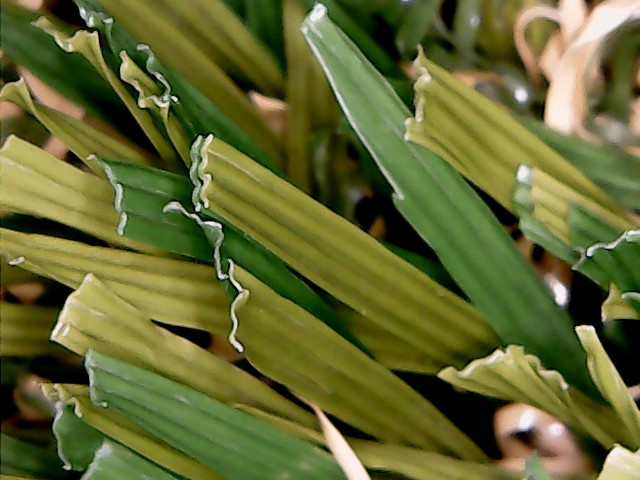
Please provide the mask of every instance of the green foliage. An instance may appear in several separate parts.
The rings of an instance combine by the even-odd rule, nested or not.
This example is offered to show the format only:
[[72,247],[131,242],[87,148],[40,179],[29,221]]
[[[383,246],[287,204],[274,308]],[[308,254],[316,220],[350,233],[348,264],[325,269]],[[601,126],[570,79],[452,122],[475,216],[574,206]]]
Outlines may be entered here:
[[[326,439],[307,403],[328,413],[373,479],[393,475],[419,480],[516,478],[488,463],[487,447],[466,425],[442,413],[451,411],[431,389],[434,374],[460,389],[503,400],[530,402],[611,451],[602,478],[632,469],[640,441],[640,414],[594,328],[573,324],[469,181],[516,216],[523,234],[610,291],[602,316],[609,321],[640,314],[640,253],[635,219],[640,181],[637,158],[609,144],[595,146],[552,131],[532,119],[516,117],[456,79],[437,63],[452,69],[483,68],[491,58],[514,59],[511,20],[524,2],[327,0],[323,7],[306,0],[73,0],[85,26],[73,26],[51,12],[39,19],[10,0],[2,0],[2,53],[124,136],[43,105],[24,79],[2,85],[1,99],[14,103],[41,125],[32,135],[19,117],[6,125],[0,157],[2,295],[24,282],[45,282],[48,294],[36,296],[37,305],[2,302],[2,390],[42,425],[52,421],[57,455],[49,433],[3,422],[2,474],[48,479],[144,478],[206,480],[228,478],[346,478],[329,435]],[[392,211],[371,213],[388,230],[405,225],[395,241],[372,238],[354,224],[354,203],[371,191],[384,198]],[[629,51],[625,50],[609,97],[617,116],[628,96]],[[61,140],[82,163],[79,169],[38,148],[46,131]],[[416,63],[415,116],[407,109],[415,93],[404,71],[417,43],[427,46]],[[519,66],[495,67],[504,81],[498,96],[518,81]],[[39,361],[54,365],[33,388],[25,376]],[[533,480],[550,478],[534,456],[525,473]],[[71,361],[58,345],[84,358],[84,369],[50,362]],[[536,46],[547,33],[534,27],[529,33]],[[534,103],[517,107],[519,113],[535,114]]]

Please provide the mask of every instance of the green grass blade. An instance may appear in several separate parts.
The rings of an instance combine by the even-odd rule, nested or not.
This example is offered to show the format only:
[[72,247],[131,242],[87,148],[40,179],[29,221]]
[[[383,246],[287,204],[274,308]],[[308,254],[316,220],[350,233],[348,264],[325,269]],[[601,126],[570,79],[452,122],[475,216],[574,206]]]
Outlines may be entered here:
[[243,22],[246,28],[270,50],[280,66],[284,68],[285,62],[285,56],[283,36],[283,23],[282,18],[283,4],[283,0],[266,0],[258,3],[250,1],[244,1],[244,9]]
[[394,203],[399,211],[434,249],[445,267],[471,300],[483,313],[503,342],[524,345],[531,352],[539,356],[546,366],[559,370],[567,380],[590,394],[599,395],[585,368],[585,355],[573,331],[570,317],[558,309],[542,282],[487,207],[453,168],[436,155],[423,148],[405,141],[403,127],[409,112],[390,87],[342,33],[327,17],[323,6],[318,6],[307,18],[303,27],[305,35],[322,65],[345,113],[394,189]]
[[[84,385],[58,384],[45,384],[43,388],[47,396],[55,402],[59,410],[64,409],[65,414],[74,414],[81,419],[85,424],[106,437],[114,440],[141,456],[164,468],[190,480],[220,480],[219,476],[212,470],[172,448],[133,423],[125,417],[91,403],[89,396],[89,387]],[[65,438],[58,437],[58,441],[69,442],[74,441],[74,431],[71,427],[68,431],[59,431]],[[66,438],[67,433],[72,438]],[[73,406],[72,412],[68,407]]]
[[[416,2],[409,5],[410,10],[405,16],[402,23],[397,31],[395,42],[401,54],[408,56],[413,55],[416,47],[433,27],[444,0],[426,0],[428,1]],[[351,37],[347,31],[342,29],[347,35]]]
[[598,283],[603,289],[607,289],[613,282],[624,292],[640,292],[640,228],[630,228],[620,231],[586,209],[575,207],[569,215],[569,223],[572,229],[571,245],[582,253],[574,268],[588,276]]
[[522,480],[551,480],[551,478],[545,469],[537,453],[533,453],[526,461],[526,477]]
[[[487,464],[466,461],[453,458],[449,456],[420,449],[385,443],[350,438],[346,439],[366,468],[375,472],[389,472],[414,480],[459,480],[463,479],[486,480],[514,480],[519,479],[519,475],[510,473],[499,467]],[[242,406],[241,409],[268,422],[284,432],[315,444],[324,445],[326,441],[320,432],[302,427],[289,421],[268,414],[254,408]]]
[[[382,73],[393,77],[402,76],[401,71],[382,46],[377,43],[368,32],[361,28],[345,10],[342,6],[340,0],[327,0],[322,3],[328,8],[330,18],[344,31],[345,31],[358,47],[375,66]],[[317,3],[316,0],[301,0],[309,10]]]
[[48,480],[53,480],[70,478],[68,472],[64,470],[55,450],[44,448],[40,446],[26,442],[2,433],[0,440],[0,453],[2,473],[13,473],[44,478]]
[[179,480],[179,478],[160,468],[156,465],[146,460],[127,449],[114,442],[104,441],[96,451],[94,459],[83,476],[83,480],[110,480],[114,478],[130,479],[139,478],[147,478],[157,480]]
[[291,477],[323,480],[342,478],[342,473],[331,457],[316,447],[284,434],[257,419],[223,404],[200,393],[144,370],[95,352],[87,354],[85,365],[90,375],[92,400],[97,403],[106,403],[107,408],[121,413],[171,445],[220,473],[224,478],[261,479],[281,478],[284,472]]
[[202,231],[195,222],[178,212],[164,211],[166,205],[173,201],[188,206],[191,202],[192,185],[187,177],[156,169],[152,169],[130,165],[117,161],[100,159],[96,161],[104,171],[112,187],[119,194],[113,207],[119,216],[120,233],[125,237],[152,245],[167,251],[205,262],[213,262],[212,249]]
[[148,317],[165,323],[178,325],[216,333],[225,333],[228,329],[228,295],[216,279],[213,267],[172,259],[107,248],[89,246],[82,243],[39,235],[19,233],[11,230],[0,229],[0,253],[8,260],[40,275],[54,279],[73,288],[77,288],[86,274],[92,272],[101,278],[114,293],[138,308]]
[[404,344],[408,356],[423,361],[415,366],[420,371],[433,371],[444,365],[460,364],[489,351],[498,342],[486,322],[473,307],[388,250],[384,246],[349,222],[219,140],[209,138],[201,145],[201,159],[193,164],[194,179],[198,185],[194,193],[194,200],[202,213],[213,212],[271,251],[305,277],[368,319],[373,326],[386,332],[386,336]]
[[67,469],[78,471],[85,471],[92,461],[97,450],[100,446],[105,438],[103,434],[93,428],[82,420],[80,408],[71,402],[66,403],[58,402],[56,406],[56,412],[52,426],[52,431],[56,439],[58,455]]

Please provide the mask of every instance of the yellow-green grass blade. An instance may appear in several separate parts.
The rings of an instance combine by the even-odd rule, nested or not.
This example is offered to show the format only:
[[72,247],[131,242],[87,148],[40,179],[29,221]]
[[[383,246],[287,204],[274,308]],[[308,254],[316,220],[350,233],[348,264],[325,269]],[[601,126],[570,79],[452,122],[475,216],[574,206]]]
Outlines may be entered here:
[[140,109],[146,110],[163,125],[164,131],[183,162],[188,166],[190,159],[189,152],[193,134],[185,129],[176,116],[175,110],[171,108],[172,100],[153,79],[146,74],[128,55],[125,51],[121,51],[119,57],[121,61],[119,73],[121,79],[135,89],[138,94],[137,105]]
[[56,308],[31,305],[14,304],[6,302],[0,302],[0,355],[16,357],[32,357],[50,354],[60,350],[48,340],[49,335],[57,317],[59,310]]
[[502,341],[526,346],[527,350],[539,356],[546,366],[560,370],[568,381],[594,396],[599,395],[584,366],[584,354],[572,328],[572,320],[566,313],[559,310],[539,276],[518,250],[512,240],[476,193],[450,165],[431,151],[406,141],[403,125],[409,112],[391,87],[346,37],[328,18],[324,6],[318,5],[305,20],[303,31],[324,69],[345,114],[394,190],[393,199],[396,208],[434,250],[444,266],[471,301],[484,315]]
[[618,445],[616,445],[607,456],[601,472],[596,480],[638,480],[640,476],[640,450],[633,452]]
[[[132,19],[121,18],[123,24],[136,38],[157,50],[156,45],[164,40],[151,36],[161,29],[155,25],[162,25],[163,37],[175,32],[200,50],[207,53],[210,58],[232,77],[250,81],[256,89],[268,95],[279,95],[283,90],[284,77],[273,56],[246,28],[239,17],[220,0],[194,0],[189,4],[174,0],[142,1],[135,7],[128,5],[124,8],[112,0],[102,0],[103,7],[117,19],[138,11],[141,15],[135,25]],[[147,15],[158,17],[152,21]]]
[[420,52],[415,64],[419,75],[415,83],[416,99],[416,115],[407,121],[407,139],[436,150],[457,169],[474,183],[491,195],[504,207],[513,212],[512,193],[515,186],[515,173],[519,165],[523,163],[540,168],[569,187],[585,194],[604,205],[611,205],[612,201],[606,194],[582,173],[520,124],[499,106],[434,63],[430,61]]
[[258,161],[264,166],[275,172],[279,172],[278,165],[282,163],[280,145],[269,145],[265,142],[250,136],[247,132],[238,126],[233,120],[175,71],[160,64],[150,48],[140,45],[137,49],[147,55],[144,63],[148,73],[155,78],[166,88],[162,99],[170,102],[170,108],[175,110],[175,115],[187,131],[193,132],[192,136],[212,134],[224,140]]
[[192,86],[185,78],[173,69],[161,64],[148,45],[140,44],[116,21],[106,13],[101,5],[94,0],[74,0],[80,9],[80,14],[89,27],[98,29],[104,35],[113,55],[120,56],[125,54],[149,74],[163,91],[160,101],[168,106],[189,136],[212,134],[231,144],[269,168],[275,171],[274,162],[280,162],[280,153],[278,148],[262,150],[258,145],[266,146],[260,142],[254,143],[248,134],[244,131],[221,110],[199,91]]
[[602,320],[605,322],[621,319],[631,319],[640,320],[640,314],[631,306],[630,302],[623,298],[623,292],[614,284],[610,285],[608,298],[602,303]]
[[[521,215],[522,230],[526,236],[573,265],[573,268],[588,276],[604,289],[614,282],[621,290],[623,295],[631,295],[640,290],[640,248],[638,248],[639,231],[630,216],[624,210],[607,208],[581,193],[571,189],[540,169],[521,164],[517,176],[518,186],[514,193],[514,201]],[[630,303],[635,307],[633,298]]]
[[228,295],[215,278],[215,269],[209,266],[173,259],[101,247],[88,246],[82,243],[41,235],[25,234],[5,229],[0,229],[0,253],[6,258],[35,273],[58,281],[73,288],[77,288],[87,273],[94,273],[116,294],[137,308],[149,318],[166,323],[193,328],[220,334],[228,331]]
[[140,250],[156,250],[143,243],[122,237],[118,232],[119,217],[113,206],[115,195],[108,181],[78,169],[39,148],[12,136],[5,143],[0,150],[0,176],[2,184],[0,191],[0,204],[3,209],[47,218],[80,230],[111,243]]
[[58,111],[35,102],[32,97],[25,82],[21,79],[19,81],[5,84],[0,91],[0,100],[12,102],[34,117],[54,136],[64,142],[64,144],[84,162],[86,166],[99,176],[103,176],[101,169],[93,162],[89,160],[92,155],[118,159],[141,165],[150,165],[155,161],[146,154],[130,145],[122,142],[110,135],[94,128],[87,123]]
[[300,31],[300,25],[304,18],[306,11],[299,0],[285,0],[284,5],[284,31],[288,73],[286,81],[287,125],[285,136],[285,145],[287,153],[286,173],[291,182],[307,193],[311,191],[313,179],[313,165],[311,143],[315,130],[334,130],[338,120],[338,109],[321,69],[314,58]]
[[[232,81],[224,70],[209,55],[210,49],[203,49],[200,41],[194,41],[192,28],[184,28],[183,19],[172,14],[175,9],[185,8],[180,1],[163,0],[162,5],[158,5],[155,1],[102,0],[102,4],[108,13],[138,40],[149,45],[162,64],[175,70],[215,105],[253,140],[261,149],[274,158],[279,158],[280,147],[278,139],[252,105],[242,90]],[[217,7],[220,2],[216,1],[203,8],[210,10]],[[200,15],[199,10],[190,8],[192,15]]]
[[[515,202],[520,209],[528,211],[535,218],[544,224],[554,236],[558,238],[568,245],[574,247],[583,246],[572,238],[574,230],[571,225],[571,212],[577,208],[585,209],[613,230],[624,230],[634,226],[624,210],[618,206],[608,206],[599,202],[584,191],[577,190],[560,181],[545,171],[537,167],[521,164],[518,168],[515,176],[517,189],[513,193]],[[597,240],[606,240],[605,237]]]
[[91,63],[99,74],[107,80],[151,142],[162,160],[171,169],[178,170],[183,167],[172,145],[154,123],[153,119],[149,113],[139,108],[135,100],[120,78],[111,70],[104,57],[98,33],[81,30],[76,31],[73,35],[67,34],[45,17],[41,17],[34,25],[51,35],[62,49],[69,53],[79,53]]
[[587,364],[591,375],[600,391],[627,428],[631,440],[625,443],[635,449],[640,448],[640,411],[627,389],[626,385],[600,342],[593,326],[582,325],[577,327],[576,331],[584,349],[587,353]]
[[428,365],[459,365],[490,350],[498,342],[491,329],[475,308],[434,281],[417,269],[392,253],[374,239],[347,221],[221,141],[209,138],[202,145],[200,163],[194,163],[195,181],[205,183],[196,187],[194,198],[201,206],[219,216],[271,251],[304,276],[365,317],[376,327],[403,344],[409,357],[421,356]]
[[89,373],[91,398],[94,403],[105,405],[107,409],[121,413],[143,428],[174,447],[218,472],[225,478],[261,479],[300,478],[323,480],[343,478],[339,468],[330,455],[314,446],[282,433],[266,423],[193,390],[152,373],[92,351],[86,356],[85,365]]
[[[537,357],[525,353],[522,347],[512,345],[503,350],[496,350],[492,355],[472,362],[461,371],[449,366],[438,373],[439,377],[457,387],[495,398],[529,404],[546,411],[559,418],[571,427],[592,437],[606,448],[611,448],[615,442],[636,448],[639,440],[635,431],[637,427],[627,422],[628,416],[622,415],[612,406],[596,402],[566,383],[562,376],[557,371],[545,369]],[[602,382],[600,378],[593,378],[605,400],[614,399],[616,403],[624,403],[629,394]],[[588,362],[603,362],[596,365],[605,364],[608,359],[587,351]],[[607,367],[614,368],[609,362]]]
[[193,186],[190,180],[184,177],[159,170],[138,167],[117,162],[100,160],[114,188],[119,194],[115,206],[121,218],[121,233],[129,238],[151,244],[168,251],[209,263],[215,264],[214,247],[225,237],[220,247],[220,256],[233,258],[281,295],[297,303],[354,343],[358,343],[343,320],[337,316],[331,307],[301,279],[288,269],[287,265],[270,252],[248,238],[241,232],[227,225],[222,235],[222,225],[215,221],[203,221],[194,214],[191,198]]
[[32,273],[17,266],[13,266],[9,264],[2,258],[0,258],[0,287],[5,288],[9,285],[25,283],[41,280],[40,278]]
[[[281,297],[241,268],[236,267],[229,270],[230,280],[239,293],[232,305],[231,315],[234,322],[234,332],[248,359],[256,368],[332,415],[384,442],[392,442],[452,454],[463,459],[482,460],[486,458],[482,451],[429,402],[387,370],[295,304]],[[278,343],[278,349],[264,347]]]
[[640,159],[633,155],[612,144],[605,143],[597,144],[575,136],[569,136],[553,129],[541,122],[526,118],[519,118],[521,123],[587,176],[613,199],[630,209],[637,209],[640,204]]
[[51,338],[78,354],[83,355],[90,349],[98,351],[148,370],[190,387],[226,404],[247,403],[306,425],[314,425],[315,421],[312,415],[277,394],[265,384],[234,365],[213,355],[188,341],[153,324],[145,315],[110,291],[97,277],[88,274],[77,290],[68,297]]
[[15,0],[2,0],[2,30],[0,34],[0,42],[5,55],[26,69],[59,93],[88,112],[106,121],[121,132],[131,125],[129,119],[123,120],[128,114],[109,84],[100,76],[84,58],[68,54],[60,49],[52,38],[31,24],[37,19],[37,14],[20,7]]
[[287,119],[285,137],[285,147],[287,154],[286,172],[288,177],[294,184],[307,193],[311,192],[312,170],[310,146],[312,106],[311,98],[316,95],[310,81],[313,74],[310,53],[299,30],[299,26],[305,15],[305,9],[295,0],[284,0],[283,5],[284,13],[283,17],[284,33],[288,74],[286,80]]
[[[89,398],[89,389],[86,385],[58,384],[44,384],[43,389],[49,398],[56,402],[58,414],[53,428],[58,440],[58,449],[62,458],[74,455],[76,462],[83,463],[82,458],[77,457],[78,452],[70,452],[68,443],[76,441],[74,428],[64,429],[74,420],[69,418],[72,414],[97,432],[118,442],[132,451],[144,457],[168,470],[191,480],[216,480],[220,478],[214,471],[171,447],[121,415],[92,403]],[[59,451],[64,448],[64,453]]]

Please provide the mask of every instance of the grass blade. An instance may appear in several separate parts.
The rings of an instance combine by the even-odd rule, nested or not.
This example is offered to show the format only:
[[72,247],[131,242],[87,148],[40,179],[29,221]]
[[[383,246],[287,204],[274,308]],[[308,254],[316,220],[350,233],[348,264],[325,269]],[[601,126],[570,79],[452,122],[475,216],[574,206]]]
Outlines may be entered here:
[[[431,404],[382,366],[365,355],[293,303],[279,296],[244,270],[236,266],[229,274],[238,294],[232,305],[232,317],[237,323],[237,337],[244,347],[247,358],[261,371],[327,412],[347,423],[383,441],[415,446],[434,451],[448,452],[457,457],[481,461],[485,459],[483,452]],[[282,347],[274,350],[264,347],[275,343]],[[328,355],[313,346],[321,343]]]
[[[220,234],[220,229],[215,222],[204,222],[196,217],[192,207],[187,209],[191,203],[192,183],[184,177],[157,170],[147,169],[110,161],[101,161],[115,190],[120,193],[115,207],[121,217],[120,230],[126,237],[151,244],[171,252],[181,254],[208,263],[214,264],[214,250]],[[287,268],[281,260],[230,225],[224,227],[224,239],[219,252],[223,258],[233,258],[281,295],[297,303],[355,344],[359,344],[346,325],[316,292]],[[207,239],[207,230],[214,239],[211,244]]]
[[[487,207],[453,168],[436,155],[421,147],[404,141],[403,123],[410,114],[391,88],[333,23],[327,17],[325,8],[318,5],[307,18],[303,27],[305,35],[322,65],[345,113],[394,189],[393,199],[397,209],[432,247],[456,282],[483,313],[503,342],[523,345],[542,360],[546,366],[559,370],[569,382],[598,397],[597,391],[584,367],[585,355],[573,331],[571,319],[558,309],[541,280],[517,249],[511,239]],[[547,340],[550,336],[556,340],[552,343]],[[498,299],[494,291],[502,292]]]
[[109,480],[115,477],[120,478],[152,478],[155,480],[179,480],[179,478],[140,457],[129,450],[116,443],[108,441],[104,441],[96,451],[95,456],[82,478],[86,480]]
[[61,50],[52,38],[42,31],[32,26],[38,15],[18,7],[14,0],[2,0],[2,19],[1,40],[3,52],[17,63],[23,66],[58,92],[88,112],[106,121],[115,127],[122,126],[122,119],[128,117],[127,112],[109,85],[92,67],[85,59],[78,55],[71,55]]
[[0,99],[12,102],[34,117],[54,136],[58,138],[74,153],[84,162],[87,167],[99,176],[103,176],[101,169],[89,159],[94,154],[103,157],[111,157],[136,164],[151,165],[154,161],[150,154],[143,152],[131,145],[98,130],[81,120],[76,119],[63,113],[35,102],[32,97],[24,80],[5,84],[0,91]]
[[147,251],[151,249],[146,244],[124,238],[117,233],[119,218],[113,207],[114,193],[106,180],[82,171],[38,148],[15,137],[10,137],[0,150],[0,173],[2,181],[2,188],[0,194],[0,206],[10,211],[16,211],[50,219],[88,233],[104,240],[127,247]]
[[[166,469],[191,480],[219,480],[219,476],[215,472],[187,456],[177,451],[139,427],[123,416],[91,403],[89,396],[89,387],[84,385],[56,384],[45,384],[43,388],[47,396],[56,402],[58,410],[63,412],[62,415],[75,415],[87,425],[104,436],[113,439],[130,450]],[[75,441],[74,432],[71,428],[69,431],[59,431],[58,441]],[[67,438],[67,433],[72,438]]]
[[[243,402],[308,426],[315,425],[312,415],[276,393],[264,383],[232,364],[211,354],[190,342],[153,324],[148,317],[110,291],[98,278],[89,273],[78,288],[68,297],[51,338],[80,355],[84,355],[91,349],[130,363],[190,387],[222,402],[232,405]],[[165,353],[161,356],[157,355],[158,350]]]
[[61,461],[58,458],[55,450],[46,448],[17,439],[2,433],[0,440],[0,456],[2,460],[2,473],[13,473],[46,478],[52,480],[70,478],[68,472],[63,470]]
[[227,221],[272,252],[305,277],[365,317],[372,325],[404,345],[407,356],[422,360],[414,367],[421,371],[433,371],[444,365],[461,364],[478,355],[488,352],[498,342],[486,322],[473,307],[388,250],[378,242],[355,226],[219,140],[209,138],[202,144],[200,161],[194,163],[195,180],[199,183],[193,197],[204,215],[209,210]]
[[636,157],[613,145],[607,144],[594,144],[575,136],[568,136],[550,128],[541,122],[534,121],[530,119],[522,118],[521,123],[586,175],[615,200],[630,209],[638,208],[640,204],[640,160]]
[[231,144],[269,168],[274,169],[273,160],[279,160],[280,149],[269,139],[249,135],[221,109],[195,88],[181,75],[175,70],[160,63],[151,49],[146,45],[140,44],[116,21],[106,13],[100,2],[93,0],[74,0],[79,7],[81,16],[89,27],[98,29],[105,37],[113,55],[120,56],[123,51],[140,67],[144,67],[149,75],[155,79],[158,87],[162,89],[161,103],[168,104],[167,108],[173,112],[185,131],[193,137],[199,134],[203,135],[211,133]]
[[0,229],[0,253],[10,261],[38,274],[58,281],[73,288],[77,288],[86,274],[92,272],[119,296],[141,310],[147,317],[159,321],[216,333],[226,333],[228,325],[228,295],[215,278],[215,271],[212,267],[178,260],[107,248],[89,246],[83,243],[40,235],[18,233],[12,230]]
[[0,302],[0,322],[2,334],[0,338],[0,349],[2,356],[19,357],[32,357],[51,354],[59,349],[49,342],[48,337],[58,313],[58,309],[33,305],[25,305]]
[[282,478],[283,472],[294,478],[322,479],[343,478],[340,469],[329,455],[315,447],[288,436],[250,416],[218,402],[195,391],[149,372],[95,352],[91,352],[87,355],[85,364],[91,378],[91,397],[94,402],[107,404],[108,408],[122,413],[144,428],[178,449],[220,473],[225,478],[261,479]]
[[98,33],[79,30],[71,36],[60,29],[45,17],[41,17],[34,25],[51,35],[62,49],[70,53],[77,52],[87,59],[100,75],[106,79],[139,125],[158,153],[160,157],[167,166],[174,170],[179,170],[183,165],[169,140],[158,129],[149,113],[139,108],[135,100],[120,78],[110,68],[105,57],[108,51],[103,52],[101,47]]
[[[609,405],[596,402],[579,391],[567,385],[562,376],[556,371],[545,369],[538,358],[525,353],[521,346],[510,345],[504,350],[497,350],[490,356],[475,360],[462,370],[458,371],[450,366],[437,374],[442,379],[460,388],[503,400],[526,403],[543,410],[560,419],[569,426],[594,438],[606,448],[611,448],[617,441],[633,446],[637,443],[633,425],[626,423],[627,418],[620,415]],[[604,397],[620,399],[621,391],[610,389],[610,385],[603,385],[595,379]],[[587,360],[593,362],[592,352],[587,352]],[[623,398],[630,395],[624,390]]]
[[[193,41],[194,30],[182,28],[180,21],[172,15],[175,9],[185,8],[180,1],[171,2],[168,0],[159,5],[154,1],[101,0],[108,13],[139,41],[147,43],[163,64],[174,69],[215,105],[239,127],[248,134],[250,138],[266,152],[279,152],[280,148],[278,140],[251,104],[243,92],[229,77],[224,70],[206,53],[211,50],[203,47],[200,41]],[[217,1],[204,8],[209,12],[219,7],[220,2]],[[200,15],[199,10],[190,9],[192,14]],[[211,37],[208,33],[204,38]],[[221,41],[225,38],[220,36]]]
[[634,453],[620,446],[615,446],[606,458],[603,468],[597,480],[636,480],[638,476],[637,473],[640,469],[640,450]]

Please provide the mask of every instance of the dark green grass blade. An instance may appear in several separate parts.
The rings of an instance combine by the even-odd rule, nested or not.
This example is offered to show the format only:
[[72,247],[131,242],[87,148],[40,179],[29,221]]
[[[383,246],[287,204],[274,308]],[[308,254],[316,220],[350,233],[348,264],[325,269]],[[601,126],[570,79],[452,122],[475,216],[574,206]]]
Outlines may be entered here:
[[253,417],[223,404],[200,393],[144,370],[95,352],[88,352],[85,364],[91,380],[90,390],[93,401],[123,414],[150,432],[174,447],[218,472],[225,478],[260,479],[303,478],[314,480],[343,479],[341,470],[330,455],[316,447],[289,436]]
[[475,305],[486,314],[487,319],[503,342],[522,345],[542,360],[546,367],[560,371],[569,382],[588,393],[599,396],[585,366],[586,356],[579,343],[568,315],[558,309],[541,281],[488,208],[450,165],[426,149],[404,141],[404,120],[411,115],[390,87],[339,29],[327,18],[325,8],[318,5],[304,22],[303,31],[324,69],[347,117],[373,156],[382,172],[394,188],[394,202],[399,211],[436,252],[445,267]]

